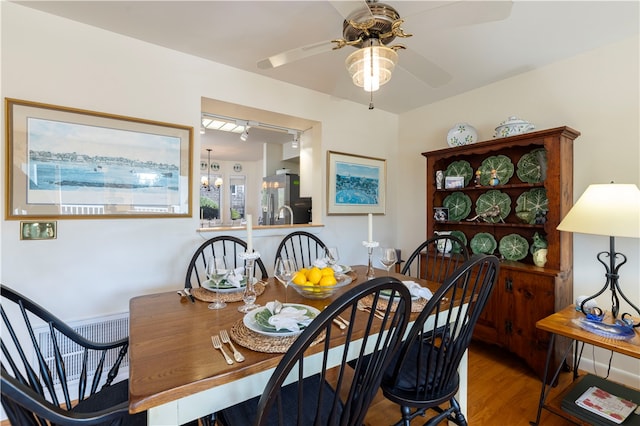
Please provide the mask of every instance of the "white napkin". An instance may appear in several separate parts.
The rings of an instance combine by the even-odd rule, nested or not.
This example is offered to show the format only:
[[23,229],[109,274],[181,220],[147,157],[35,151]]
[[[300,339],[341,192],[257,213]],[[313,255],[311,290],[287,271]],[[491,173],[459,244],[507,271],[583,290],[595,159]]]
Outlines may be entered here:
[[428,300],[433,296],[432,292],[428,288],[420,286],[419,284],[413,281],[401,281],[409,289],[412,296],[415,297],[419,297]]
[[[278,331],[284,329],[296,332],[300,330],[300,325],[308,326],[311,323],[312,319],[307,316],[305,310],[301,310],[290,306],[285,306],[277,315],[275,314],[268,318],[269,324],[274,326]],[[266,305],[273,315],[274,302],[268,302]]]
[[[322,269],[328,266],[329,266],[329,262],[327,258],[326,257],[324,258],[320,258],[315,260],[312,264],[312,265]],[[331,266],[335,273],[336,272],[341,273],[343,272],[343,268],[341,265],[335,264]]]
[[326,260],[326,258],[319,258],[315,260],[314,260],[312,264],[312,265],[317,267],[319,268],[323,268],[327,266],[328,264]]
[[243,273],[244,267],[239,267],[235,269],[227,276],[226,281],[228,282],[227,283],[234,286],[235,287],[240,288],[241,286],[241,282],[243,278]]

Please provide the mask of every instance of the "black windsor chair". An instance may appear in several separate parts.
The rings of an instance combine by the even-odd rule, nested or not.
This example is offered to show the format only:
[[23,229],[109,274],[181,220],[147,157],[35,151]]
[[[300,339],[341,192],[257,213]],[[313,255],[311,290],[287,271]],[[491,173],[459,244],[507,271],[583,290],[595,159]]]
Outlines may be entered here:
[[[100,343],[87,340],[58,318],[30,299],[3,285],[1,289],[1,310],[4,327],[1,339],[2,352],[1,365],[1,402],[11,425],[146,425],[146,413],[130,415],[128,411],[128,379],[113,383],[117,376],[121,363],[127,354],[129,343],[127,337],[113,342]],[[81,359],[81,367],[75,369],[61,353],[61,345],[70,345],[77,347],[78,354],[72,361]],[[48,328],[49,334],[45,342],[37,329],[44,326]]]
[[281,257],[292,259],[295,263],[296,269],[298,270],[304,267],[311,266],[313,262],[317,259],[325,257],[325,253],[326,245],[320,238],[313,234],[303,231],[297,231],[291,233],[284,237],[277,248],[274,263]]
[[[401,271],[403,275],[439,283],[443,282],[450,275],[463,263],[469,258],[469,253],[463,242],[455,236],[447,235],[440,236],[436,235],[420,244],[412,253],[407,260]],[[447,247],[451,249],[448,253],[444,250],[439,250],[438,247],[442,248]]]
[[[231,236],[216,236],[206,241],[199,246],[193,255],[188,266],[185,281],[185,288],[190,288],[201,287],[202,283],[207,280],[206,271],[207,263],[210,257],[223,256],[227,256],[229,260],[233,260],[233,265],[234,269],[244,265],[244,261],[237,256],[245,252],[247,247],[247,243],[241,239]],[[254,276],[255,275],[264,280],[268,278],[268,274],[263,262],[259,257],[255,262]]]
[[[261,396],[218,412],[218,418],[225,426],[238,425],[324,425],[360,426],[372,401],[378,390],[383,373],[388,366],[392,356],[399,348],[409,320],[411,304],[409,291],[400,281],[391,277],[381,277],[359,284],[340,296],[315,318],[311,323],[297,338],[278,364]],[[357,310],[357,303],[366,297],[376,306],[383,291],[388,292],[391,299],[382,312],[385,318],[381,320],[370,313]],[[349,326],[342,331],[332,322],[340,315],[349,322]],[[321,372],[305,378],[305,370],[321,365]],[[347,367],[346,360],[356,354],[355,369]],[[367,351],[372,351],[367,363],[362,362]],[[355,338],[354,333],[362,333],[362,339]]]
[[[470,343],[475,325],[491,294],[498,276],[499,262],[494,255],[474,255],[446,279],[418,316],[392,365],[386,370],[381,386],[382,392],[386,398],[400,405],[402,418],[396,425],[409,426],[411,420],[418,415],[426,415],[426,410],[435,410],[435,414],[424,425],[435,425],[446,419],[458,425],[468,425],[455,395],[459,387],[459,364]],[[459,305],[461,300],[468,304],[466,309]],[[448,403],[448,408],[440,408],[444,403]]]

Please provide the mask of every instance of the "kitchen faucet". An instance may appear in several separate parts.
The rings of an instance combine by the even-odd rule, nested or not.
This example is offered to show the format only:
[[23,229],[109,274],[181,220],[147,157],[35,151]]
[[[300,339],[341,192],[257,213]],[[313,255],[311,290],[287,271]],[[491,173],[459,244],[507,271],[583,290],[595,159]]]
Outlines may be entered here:
[[277,217],[282,217],[284,220],[284,216],[281,216],[281,213],[283,209],[287,209],[290,214],[290,225],[293,225],[294,223],[293,211],[290,206],[289,206],[285,204],[280,207],[277,214]]

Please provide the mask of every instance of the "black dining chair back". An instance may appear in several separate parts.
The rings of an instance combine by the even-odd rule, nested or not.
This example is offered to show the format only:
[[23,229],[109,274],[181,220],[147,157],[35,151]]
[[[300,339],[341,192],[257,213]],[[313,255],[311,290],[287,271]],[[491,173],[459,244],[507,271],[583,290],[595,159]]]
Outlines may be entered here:
[[[2,354],[1,359],[1,398],[3,408],[11,425],[94,425],[101,424],[146,425],[146,413],[130,415],[128,411],[128,379],[115,383],[121,363],[127,355],[129,344],[127,337],[111,342],[96,342],[88,340],[51,313],[33,301],[3,284],[1,288],[3,329],[1,337]],[[62,349],[64,345],[75,348],[74,357],[67,357]]]
[[[370,405],[379,388],[382,375],[400,344],[410,318],[411,301],[408,289],[397,279],[390,277],[380,277],[353,287],[325,308],[294,341],[277,366],[261,396],[221,411],[218,417],[222,424],[227,426],[238,425],[324,425],[361,426]],[[362,311],[357,308],[360,302],[379,307],[383,319],[376,318],[375,313]],[[341,318],[350,324],[344,329],[338,328],[335,322]],[[351,359],[356,360],[354,368],[348,367],[347,362]]]
[[456,237],[451,235],[436,235],[420,244],[412,253],[406,261],[401,271],[403,275],[435,282],[442,282],[458,268],[463,263],[469,258],[469,253],[464,243]]
[[320,238],[313,234],[305,231],[295,231],[284,237],[277,248],[274,265],[278,258],[286,258],[293,259],[297,269],[311,266],[315,260],[325,258],[325,254],[326,245]]
[[384,396],[399,405],[402,418],[396,425],[409,426],[411,419],[419,415],[424,416],[429,409],[434,410],[436,415],[427,421],[425,425],[436,425],[446,419],[458,425],[468,425],[455,396],[460,383],[458,369],[462,358],[470,343],[475,325],[491,294],[498,276],[499,261],[494,255],[474,255],[449,276],[431,298],[412,326],[396,358],[385,373],[381,386]]
[[[247,243],[241,239],[231,236],[216,236],[204,242],[197,248],[190,261],[187,270],[184,288],[194,288],[201,287],[202,283],[207,280],[206,271],[207,263],[210,257],[219,257],[226,256],[228,260],[233,262],[233,269],[244,266],[244,261],[238,257],[239,254],[246,252]],[[260,257],[255,262],[254,276],[264,279],[268,279],[268,273]]]

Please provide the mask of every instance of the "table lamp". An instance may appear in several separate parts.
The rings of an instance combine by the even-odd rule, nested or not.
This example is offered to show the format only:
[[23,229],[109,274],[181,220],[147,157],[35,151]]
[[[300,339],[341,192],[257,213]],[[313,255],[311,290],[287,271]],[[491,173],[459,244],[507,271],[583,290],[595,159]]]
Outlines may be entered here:
[[[597,293],[583,300],[579,308],[584,314],[589,314],[584,310],[585,303],[605,292],[608,287],[611,292],[612,306],[611,310],[614,320],[618,318],[620,307],[618,295],[623,298],[636,312],[640,317],[640,310],[623,293],[619,283],[619,276],[618,272],[621,266],[627,262],[627,257],[623,254],[615,251],[615,237],[621,237],[640,238],[640,191],[635,184],[616,184],[591,184],[560,223],[556,229],[563,231],[609,236],[610,240],[609,250],[598,253],[597,260],[604,265],[606,272],[606,282],[604,287]],[[634,324],[630,314],[624,313],[620,319],[636,327],[640,326],[640,322]]]

